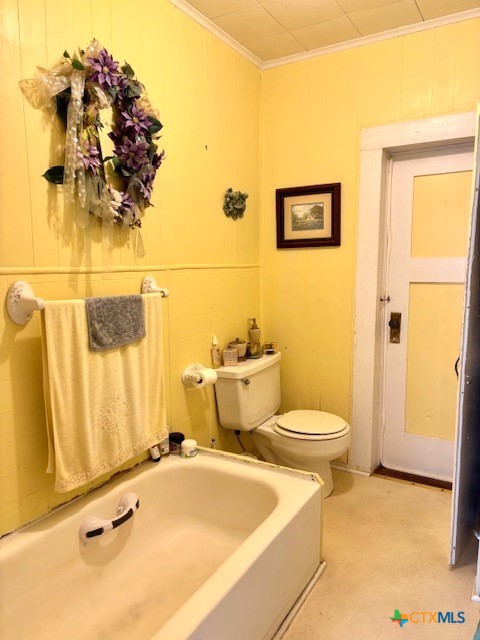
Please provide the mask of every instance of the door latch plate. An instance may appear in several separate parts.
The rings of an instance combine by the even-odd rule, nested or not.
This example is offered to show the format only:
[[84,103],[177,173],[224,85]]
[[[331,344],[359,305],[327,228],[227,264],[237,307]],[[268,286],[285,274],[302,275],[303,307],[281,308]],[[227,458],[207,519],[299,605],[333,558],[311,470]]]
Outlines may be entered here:
[[389,324],[390,330],[389,342],[392,343],[396,343],[396,344],[400,343],[401,319],[401,313],[396,312],[392,312],[390,318]]

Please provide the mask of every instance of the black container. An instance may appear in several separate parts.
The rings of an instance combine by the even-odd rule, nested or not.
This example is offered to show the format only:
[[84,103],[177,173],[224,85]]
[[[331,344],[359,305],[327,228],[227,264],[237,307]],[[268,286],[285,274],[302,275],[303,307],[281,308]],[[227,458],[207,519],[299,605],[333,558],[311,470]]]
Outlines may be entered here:
[[173,432],[169,434],[169,448],[170,454],[180,454],[181,450],[181,444],[185,437],[183,433],[179,432]]

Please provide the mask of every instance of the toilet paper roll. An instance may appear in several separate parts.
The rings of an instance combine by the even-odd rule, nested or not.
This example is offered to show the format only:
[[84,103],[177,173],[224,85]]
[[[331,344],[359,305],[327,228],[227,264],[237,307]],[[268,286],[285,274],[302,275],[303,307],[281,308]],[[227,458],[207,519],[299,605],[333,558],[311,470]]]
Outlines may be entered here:
[[217,374],[214,369],[208,368],[203,368],[202,370],[195,372],[201,377],[200,381],[193,382],[193,386],[196,388],[202,388],[206,386],[210,386],[214,385],[217,380]]

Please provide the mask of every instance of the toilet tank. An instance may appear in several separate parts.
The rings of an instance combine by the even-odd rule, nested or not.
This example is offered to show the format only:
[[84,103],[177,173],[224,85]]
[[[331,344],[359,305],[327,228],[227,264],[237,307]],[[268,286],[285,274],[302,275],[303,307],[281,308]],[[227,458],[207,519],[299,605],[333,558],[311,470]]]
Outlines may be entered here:
[[280,365],[281,353],[269,354],[257,359],[248,359],[237,366],[220,367],[216,370],[218,378],[215,384],[215,391],[220,423],[224,428],[246,431],[254,429],[276,413],[280,405]]

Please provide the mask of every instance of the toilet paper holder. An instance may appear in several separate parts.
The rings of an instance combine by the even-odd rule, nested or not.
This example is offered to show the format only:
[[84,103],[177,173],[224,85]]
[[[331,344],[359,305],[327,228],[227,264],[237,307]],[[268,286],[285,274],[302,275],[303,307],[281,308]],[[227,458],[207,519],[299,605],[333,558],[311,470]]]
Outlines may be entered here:
[[[206,367],[199,363],[195,363],[186,367],[182,372],[181,379],[183,384],[188,387],[198,387],[199,385],[204,386],[204,384],[213,384],[216,380],[216,374],[214,370]],[[205,382],[207,372],[209,372],[207,381]]]

